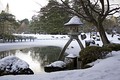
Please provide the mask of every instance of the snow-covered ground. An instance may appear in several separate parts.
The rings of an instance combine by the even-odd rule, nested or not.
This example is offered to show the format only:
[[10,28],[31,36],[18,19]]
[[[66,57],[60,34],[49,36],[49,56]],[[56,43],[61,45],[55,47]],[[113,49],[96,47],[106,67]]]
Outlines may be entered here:
[[[68,71],[64,71],[48,73],[43,73],[32,75],[18,75],[16,76],[12,75],[2,76],[1,75],[0,80],[120,80],[120,55],[120,51],[116,52],[112,52],[112,55],[105,59],[101,60],[98,61],[92,68],[86,69],[72,70]],[[10,50],[13,49],[17,49],[33,47],[46,46],[56,46],[63,47],[68,40],[70,38],[66,35],[31,35],[37,37],[37,38],[38,39],[33,42],[28,42],[30,41],[25,42],[15,43],[0,43],[0,51]],[[76,41],[73,41],[68,48],[66,52],[69,53],[79,53],[80,48]],[[120,43],[120,40],[118,40],[118,36],[119,38],[120,36],[115,35],[112,39],[111,35],[108,35],[108,37],[111,42]],[[102,46],[102,42],[100,41],[97,41],[95,42]],[[85,40],[82,40],[82,43],[85,44]],[[88,36],[86,40],[88,40],[90,39]],[[72,45],[75,48],[71,48]],[[64,36],[65,36],[65,38],[61,38]],[[30,35],[25,35],[28,36],[32,36]],[[86,35],[89,36],[89,34]]]
[[45,73],[33,75],[21,75],[13,76],[15,75],[2,76],[1,75],[0,80],[120,80],[120,52],[112,52],[112,56],[109,57],[105,59],[99,61],[101,62],[97,63],[92,67],[87,69],[83,69],[66,71],[55,72],[49,73]]
[[[30,42],[29,40],[25,42],[26,41],[21,42],[11,43],[0,43],[0,51],[3,51],[17,49],[21,49],[33,47],[37,47],[50,46],[57,46],[63,48],[65,44],[66,44],[69,39],[68,35],[43,35],[35,34],[37,35],[33,34],[15,34],[15,35],[30,36],[32,36],[38,38],[34,40],[36,41],[32,41]],[[73,52],[77,54],[78,56],[80,48],[76,40],[73,40],[71,44],[69,45],[67,50],[65,51],[68,53],[73,53]],[[107,36],[111,42],[118,43],[120,43],[120,40],[118,40],[118,36],[119,38],[120,36],[116,35],[113,36],[115,37],[111,37],[111,35],[107,35]],[[79,38],[83,44],[84,47],[85,45],[85,40],[89,40],[90,40],[90,36],[88,32],[86,35],[87,35],[87,38],[84,40],[81,40],[80,35]],[[100,44],[98,45],[102,46],[102,42],[100,41],[96,41],[96,44]],[[70,48],[73,47],[75,48]]]

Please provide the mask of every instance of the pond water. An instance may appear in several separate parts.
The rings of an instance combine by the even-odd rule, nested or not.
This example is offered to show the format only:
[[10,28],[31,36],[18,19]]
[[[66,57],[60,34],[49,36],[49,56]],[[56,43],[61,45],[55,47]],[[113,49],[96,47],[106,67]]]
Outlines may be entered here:
[[8,51],[0,52],[0,59],[1,59],[7,56],[13,55],[25,61],[29,64],[31,69],[33,70],[35,74],[39,73],[44,72],[44,66],[50,64],[52,62],[56,61],[61,50],[61,48],[52,46],[49,46],[45,47],[41,47],[37,48],[39,47],[33,48],[29,48],[18,50],[14,50]]

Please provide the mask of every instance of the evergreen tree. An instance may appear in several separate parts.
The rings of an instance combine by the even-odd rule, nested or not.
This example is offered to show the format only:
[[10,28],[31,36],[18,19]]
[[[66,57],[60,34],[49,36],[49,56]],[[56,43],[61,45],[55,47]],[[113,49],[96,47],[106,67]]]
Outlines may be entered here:
[[14,32],[15,31],[15,27],[17,24],[16,19],[15,21],[15,16],[11,14],[7,13],[6,14],[3,10],[0,15],[0,31],[1,29],[0,34],[10,34]]
[[65,29],[64,28],[64,23],[68,21],[69,19],[69,14],[63,9],[63,5],[58,2],[55,0],[49,0],[49,1],[48,5],[42,8],[41,7],[40,14],[36,17],[38,18],[34,18],[34,27],[37,27],[33,29],[37,29],[36,33],[37,32],[39,31],[37,30],[41,31],[51,34],[57,34],[66,33]]

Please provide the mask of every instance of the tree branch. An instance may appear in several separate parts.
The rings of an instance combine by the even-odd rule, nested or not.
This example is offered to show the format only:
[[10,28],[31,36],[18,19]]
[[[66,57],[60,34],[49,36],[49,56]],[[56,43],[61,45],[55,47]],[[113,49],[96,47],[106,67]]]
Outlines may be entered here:
[[120,7],[116,8],[113,9],[108,11],[108,13],[112,13],[111,12],[120,10]]
[[81,18],[85,19],[85,20],[90,22],[92,20],[89,20],[89,18],[83,14],[72,8],[62,0],[61,0],[62,2],[69,10],[66,10],[69,12],[75,15],[76,15]]
[[110,15],[114,15],[116,13],[120,12],[120,11],[116,11],[112,13],[107,14]]
[[105,10],[104,4],[104,0],[100,0],[100,3],[102,7],[101,15],[103,15]]
[[100,12],[95,10],[96,5],[98,4],[98,0],[97,0],[93,6],[91,6],[91,4],[90,0],[88,0],[88,4],[91,10],[91,14],[92,12],[93,11],[98,14],[100,15]]
[[89,8],[88,7],[90,6],[86,5],[86,2],[85,4],[83,0],[80,0],[81,4],[82,7],[85,13],[88,17],[90,20],[91,22],[92,20],[95,24],[96,20],[96,18],[95,20],[92,14],[91,15]]

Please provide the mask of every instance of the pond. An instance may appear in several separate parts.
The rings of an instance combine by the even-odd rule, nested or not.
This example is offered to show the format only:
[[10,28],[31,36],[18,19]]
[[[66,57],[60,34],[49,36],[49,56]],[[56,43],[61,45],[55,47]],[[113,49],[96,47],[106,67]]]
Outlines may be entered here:
[[0,52],[0,59],[1,59],[7,56],[13,55],[25,61],[29,64],[31,69],[33,70],[35,74],[39,73],[44,72],[44,66],[50,64],[52,62],[56,61],[58,58],[59,52],[60,54],[61,48],[60,47],[48,46],[46,47],[41,47],[29,48],[18,50],[13,50]]

